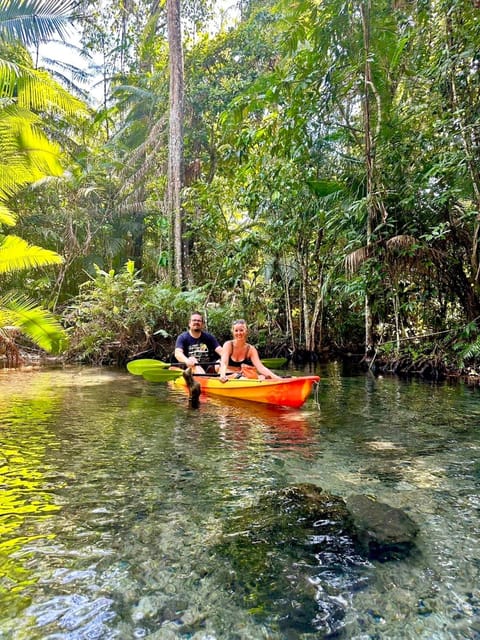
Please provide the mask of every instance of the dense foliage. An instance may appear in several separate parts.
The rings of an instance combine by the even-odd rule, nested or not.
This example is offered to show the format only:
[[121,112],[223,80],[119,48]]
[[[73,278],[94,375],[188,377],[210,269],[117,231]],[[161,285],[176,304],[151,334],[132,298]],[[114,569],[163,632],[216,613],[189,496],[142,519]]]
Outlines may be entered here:
[[[21,236],[63,256],[59,270],[15,277],[11,282],[61,314],[73,340],[71,355],[98,362],[115,361],[158,345],[151,336],[165,330],[163,350],[169,348],[168,338],[183,328],[191,308],[207,309],[215,329],[223,338],[234,315],[244,315],[254,326],[256,339],[267,349],[294,353],[312,359],[326,352],[386,354],[391,358],[437,358],[464,366],[480,355],[480,75],[479,71],[480,11],[473,0],[377,1],[300,0],[294,3],[254,0],[240,4],[233,16],[207,4],[189,0],[182,3],[184,103],[177,129],[183,131],[181,206],[173,214],[169,202],[169,56],[166,7],[150,0],[108,1],[101,6],[85,0],[82,10],[83,47],[97,57],[105,94],[102,104],[92,109],[91,117],[57,118],[39,104],[34,110],[51,142],[62,141],[64,173],[43,167],[43,175],[58,176],[26,189],[32,179],[18,181],[23,190],[10,204]],[[182,232],[179,245],[174,232],[174,217]],[[168,298],[155,305],[160,291]],[[27,123],[28,113],[17,113]]]
[[10,274],[61,263],[61,256],[54,251],[30,244],[20,237],[2,232],[17,223],[17,216],[9,205],[24,187],[48,175],[55,176],[62,174],[60,145],[45,134],[44,119],[60,120],[68,114],[83,111],[83,106],[45,72],[34,67],[31,57],[22,44],[28,44],[56,33],[63,34],[65,16],[71,7],[69,2],[60,4],[36,2],[8,2],[4,0],[0,5],[0,270],[3,278],[0,294],[0,348],[5,356],[7,366],[19,364],[19,355],[16,340],[19,333],[29,337],[37,345],[48,351],[60,351],[66,346],[65,334],[59,323],[51,314],[22,292],[15,290],[16,280],[7,278]]

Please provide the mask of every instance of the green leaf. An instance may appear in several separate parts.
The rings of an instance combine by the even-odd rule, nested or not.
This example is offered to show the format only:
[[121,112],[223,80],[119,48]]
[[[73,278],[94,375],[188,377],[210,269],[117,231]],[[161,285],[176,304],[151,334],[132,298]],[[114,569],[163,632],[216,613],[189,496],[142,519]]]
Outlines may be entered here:
[[17,40],[26,45],[31,45],[50,40],[58,36],[64,40],[68,40],[69,34],[67,26],[71,21],[76,2],[72,0],[0,0],[0,38],[6,40]]
[[42,248],[34,245],[30,245],[24,240],[16,236],[8,235],[0,244],[0,273],[5,273],[37,267],[62,263],[62,257],[53,251]]
[[324,197],[336,192],[343,191],[345,190],[345,186],[338,182],[330,180],[308,180],[307,183],[313,192],[319,197]]
[[53,352],[58,353],[64,349],[67,341],[67,337],[65,332],[57,320],[48,310],[36,305],[36,303],[24,296],[12,296],[11,294],[0,298],[0,326],[12,325],[18,328],[23,334],[27,336],[41,348],[49,352]]
[[0,224],[11,226],[15,225],[16,221],[15,215],[7,209],[4,205],[0,204]]

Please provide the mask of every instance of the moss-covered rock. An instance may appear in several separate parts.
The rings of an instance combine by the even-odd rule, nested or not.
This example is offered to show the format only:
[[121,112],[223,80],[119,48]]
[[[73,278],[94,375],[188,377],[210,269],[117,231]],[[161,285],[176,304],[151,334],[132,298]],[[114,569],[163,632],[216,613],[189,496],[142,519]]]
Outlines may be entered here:
[[265,493],[257,504],[244,510],[229,522],[217,551],[229,561],[232,570],[230,589],[241,596],[253,615],[268,618],[270,624],[277,627],[286,636],[297,633],[332,633],[342,627],[345,613],[345,599],[352,590],[360,588],[366,583],[368,568],[363,557],[356,553],[353,539],[349,532],[351,521],[344,501],[323,491],[316,486],[304,484]]
[[396,557],[400,549],[404,551],[411,548],[417,529],[413,522],[402,512],[362,496],[353,496],[346,501],[311,484],[301,484],[264,493],[257,503],[239,512],[224,528],[223,537],[216,549],[230,568],[228,589],[242,598],[252,615],[266,619],[271,626],[287,637],[309,634],[317,638],[340,633],[345,625],[344,618],[352,593],[365,586],[374,570],[368,558],[380,558],[384,560]]

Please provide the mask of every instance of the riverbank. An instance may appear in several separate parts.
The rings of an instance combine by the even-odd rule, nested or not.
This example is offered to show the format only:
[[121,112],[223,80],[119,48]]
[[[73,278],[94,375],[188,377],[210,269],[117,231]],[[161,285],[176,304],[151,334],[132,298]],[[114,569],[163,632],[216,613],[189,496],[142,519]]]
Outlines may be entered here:
[[[340,347],[336,345],[329,345],[313,352],[299,347],[293,351],[284,343],[275,343],[261,344],[254,341],[262,358],[283,357],[287,359],[287,367],[303,368],[312,367],[334,361],[342,361],[349,370],[371,371],[375,375],[395,375],[400,377],[417,378],[435,382],[461,380],[470,384],[480,384],[480,358],[473,357],[467,358],[460,356],[465,350],[465,346],[457,341],[448,340],[420,340],[404,342],[398,350],[393,348],[392,342],[373,347],[366,356],[363,344],[351,344]],[[131,359],[146,358],[153,358],[169,362],[174,360],[174,339],[170,336],[155,338],[146,348],[132,342],[111,341],[104,343],[101,349],[89,354],[76,351],[68,351],[58,355],[51,355],[29,343],[17,340],[18,357],[13,364],[7,354],[0,354],[0,368],[7,369],[21,367],[37,367],[79,363],[92,366],[113,366],[124,367]]]

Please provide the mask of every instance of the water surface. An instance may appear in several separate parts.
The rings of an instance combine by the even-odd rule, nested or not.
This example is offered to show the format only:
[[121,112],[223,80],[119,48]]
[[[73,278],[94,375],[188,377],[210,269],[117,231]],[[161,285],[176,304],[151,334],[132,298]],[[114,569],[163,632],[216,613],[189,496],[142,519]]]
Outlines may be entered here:
[[[167,639],[244,640],[298,638],[480,639],[480,497],[480,391],[462,385],[440,386],[363,376],[343,378],[335,364],[323,370],[317,393],[299,411],[208,398],[197,411],[189,408],[184,393],[165,385],[153,385],[121,371],[76,368],[34,371],[0,372],[0,639],[17,640]],[[219,552],[226,523],[230,523],[265,492],[303,482],[313,483],[340,497],[362,492],[405,511],[420,527],[416,550],[404,559],[381,563],[352,557],[329,568],[321,557],[307,569],[313,601],[295,600],[295,581],[285,593],[285,608],[297,607],[299,623],[286,623],[279,597],[268,602],[268,592],[243,591],[228,556]],[[340,612],[327,620],[332,602]],[[289,549],[271,549],[286,559]],[[303,614],[313,610],[316,623]]]

